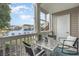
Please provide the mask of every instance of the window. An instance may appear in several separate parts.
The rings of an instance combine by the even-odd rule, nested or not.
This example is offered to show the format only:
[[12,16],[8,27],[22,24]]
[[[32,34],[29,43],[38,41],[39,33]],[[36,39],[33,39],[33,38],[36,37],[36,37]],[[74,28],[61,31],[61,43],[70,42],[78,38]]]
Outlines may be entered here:
[[48,31],[49,29],[49,14],[43,13],[45,12],[40,12],[40,25],[41,31]]
[[40,13],[40,19],[45,20],[45,15],[46,17],[45,13],[41,12]]

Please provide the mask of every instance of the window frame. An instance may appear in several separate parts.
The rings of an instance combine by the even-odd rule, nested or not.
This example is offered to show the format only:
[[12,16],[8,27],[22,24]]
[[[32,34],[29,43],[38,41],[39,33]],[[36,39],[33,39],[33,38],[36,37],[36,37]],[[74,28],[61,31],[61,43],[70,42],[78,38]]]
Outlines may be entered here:
[[[45,9],[41,8],[40,9],[40,16],[41,14],[41,12],[45,14],[45,20],[41,19],[41,16],[40,18],[40,25],[41,25],[41,21],[47,21],[47,14],[49,14]],[[50,31],[50,24],[51,26],[50,21],[51,21],[49,17],[49,29],[47,30],[41,31],[41,26],[40,27],[40,32],[46,32]]]

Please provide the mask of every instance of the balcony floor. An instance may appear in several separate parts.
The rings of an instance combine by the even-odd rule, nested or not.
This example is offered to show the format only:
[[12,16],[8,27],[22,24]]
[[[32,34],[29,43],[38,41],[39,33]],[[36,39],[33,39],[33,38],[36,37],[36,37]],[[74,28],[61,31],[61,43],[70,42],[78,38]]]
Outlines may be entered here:
[[78,54],[73,54],[76,52],[71,51],[67,51],[65,50],[63,51],[67,53],[63,53],[62,50],[62,48],[57,47],[57,49],[56,47],[51,55],[54,56],[79,56],[79,52]]

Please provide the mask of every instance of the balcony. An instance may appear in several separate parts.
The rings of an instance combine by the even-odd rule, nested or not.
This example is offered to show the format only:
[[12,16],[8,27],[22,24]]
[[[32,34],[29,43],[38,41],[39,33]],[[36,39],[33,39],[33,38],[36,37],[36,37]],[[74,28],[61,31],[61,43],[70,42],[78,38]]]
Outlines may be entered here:
[[[69,4],[69,5],[73,5],[71,6],[69,6],[67,9],[68,4],[67,6],[67,4],[51,4],[45,3],[47,4],[41,3],[42,4],[36,3],[38,4],[34,4],[35,12],[35,20],[34,29],[34,33],[29,33],[20,35],[20,32],[19,35],[16,35],[12,34],[12,36],[6,36],[0,37],[0,56],[28,56],[28,54],[26,50],[26,48],[23,42],[27,42],[26,43],[31,45],[33,49],[34,48],[38,48],[37,47],[41,49],[43,52],[43,49],[46,55],[44,56],[54,56],[58,55],[56,56],[62,55],[60,56],[65,55],[67,54],[65,54],[59,53],[63,51],[62,50],[59,39],[61,37],[66,37],[66,39],[68,35],[72,35],[73,36],[78,37],[78,26],[79,24],[77,23],[79,19],[77,19],[79,15],[78,15],[79,13],[78,9],[79,9],[77,6],[79,5],[77,4]],[[40,11],[43,12],[45,17],[43,18],[45,19],[41,19],[40,21]],[[61,8],[56,7],[56,8],[53,6],[61,6],[59,7]],[[47,17],[47,14],[49,14],[49,17]],[[47,23],[43,23],[42,21],[46,22]],[[70,17],[71,19],[73,21],[70,21]],[[62,6],[64,5],[64,7],[61,7]],[[72,6],[74,7],[72,9]],[[61,49],[58,48],[60,47]],[[66,8],[64,8],[65,6]],[[77,12],[78,14],[76,14]],[[71,26],[70,24],[71,22]],[[64,11],[65,10],[67,11]],[[75,10],[77,11],[74,11]],[[76,15],[76,18],[75,16]],[[74,20],[75,19],[77,20]],[[74,29],[75,28],[77,29]]]
[[[29,43],[28,44],[32,45],[34,47],[36,46],[37,47],[37,46],[43,46],[44,48],[47,48],[49,50],[49,49],[52,50],[54,48],[55,43],[52,44],[53,45],[53,47],[49,44],[44,42],[42,39],[40,40],[37,39],[38,34],[37,33],[27,34],[26,35],[17,35],[17,36],[5,36],[0,38],[0,56],[26,56],[28,55],[27,52],[25,51],[25,48],[23,42]],[[44,33],[42,33],[43,37],[45,36],[45,38],[47,33],[50,33],[50,32],[44,32]],[[51,49],[50,48],[49,46],[51,46]],[[48,46],[46,47],[46,46]],[[42,41],[43,41],[43,42]],[[48,45],[47,44],[48,44]],[[48,47],[49,47],[49,48]]]

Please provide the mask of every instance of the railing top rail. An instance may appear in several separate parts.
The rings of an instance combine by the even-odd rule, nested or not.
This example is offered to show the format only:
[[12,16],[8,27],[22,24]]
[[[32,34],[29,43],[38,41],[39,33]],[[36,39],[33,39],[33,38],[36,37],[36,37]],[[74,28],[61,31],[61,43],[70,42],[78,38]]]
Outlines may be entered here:
[[31,36],[36,35],[36,33],[32,33],[30,34],[18,35],[8,36],[0,37],[0,39],[8,39],[11,38],[9,39],[13,38],[11,39],[16,38],[22,38],[27,36]]
[[37,33],[31,33],[22,35],[18,35],[8,36],[0,37],[0,40],[5,39],[9,39],[7,40],[11,39],[15,39],[13,38],[17,39],[26,37],[31,36],[42,34],[49,33],[52,31],[47,31],[45,32],[40,32],[39,34]]

